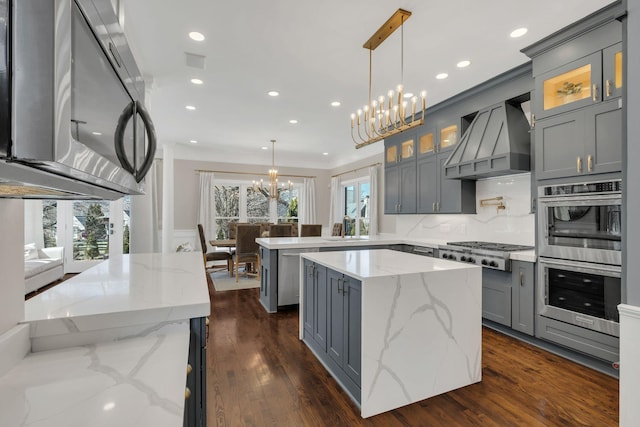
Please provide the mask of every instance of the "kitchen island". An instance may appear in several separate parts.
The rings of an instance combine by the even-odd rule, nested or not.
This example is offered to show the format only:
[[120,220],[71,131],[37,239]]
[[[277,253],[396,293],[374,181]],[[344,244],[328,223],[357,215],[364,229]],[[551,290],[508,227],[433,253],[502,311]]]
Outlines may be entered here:
[[[0,354],[7,354],[9,349],[22,348],[21,361],[16,356],[12,368],[0,367],[0,425],[97,426],[117,425],[122,426],[146,425],[171,426],[200,425],[200,420],[205,421],[205,317],[210,314],[209,298],[201,252],[166,254],[141,254],[116,256],[36,296],[25,303],[25,321],[0,338]],[[187,374],[187,364],[191,364],[193,372]],[[0,366],[8,362],[0,359]]]
[[329,371],[361,409],[361,417],[368,417],[481,381],[481,267],[390,250],[382,249],[309,253],[302,254],[303,264],[300,270],[300,337]]

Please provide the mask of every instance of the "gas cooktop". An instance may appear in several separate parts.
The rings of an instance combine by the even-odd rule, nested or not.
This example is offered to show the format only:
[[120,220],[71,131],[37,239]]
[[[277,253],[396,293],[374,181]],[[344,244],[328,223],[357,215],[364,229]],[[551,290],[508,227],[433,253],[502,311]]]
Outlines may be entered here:
[[447,245],[452,246],[460,246],[472,249],[479,249],[483,250],[496,251],[511,252],[516,251],[529,250],[534,249],[534,247],[521,245],[509,244],[497,243],[493,242],[471,241],[464,241],[462,242],[447,242]]
[[506,271],[510,271],[511,267],[510,258],[510,252],[530,250],[535,248],[531,246],[517,245],[491,242],[471,241],[463,242],[449,242],[445,245],[439,246],[439,257],[445,259],[475,264],[483,267]]

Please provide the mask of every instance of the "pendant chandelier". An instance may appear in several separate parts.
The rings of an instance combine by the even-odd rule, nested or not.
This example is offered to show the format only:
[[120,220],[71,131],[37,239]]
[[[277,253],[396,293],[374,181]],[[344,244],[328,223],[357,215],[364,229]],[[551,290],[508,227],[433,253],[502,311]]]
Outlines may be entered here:
[[265,189],[263,179],[253,181],[253,187],[255,191],[258,191],[272,199],[278,200],[279,196],[279,192],[286,189],[291,190],[293,187],[292,181],[288,180],[286,186],[284,182],[279,189],[278,186],[278,172],[275,166],[275,145],[276,139],[271,140],[272,146],[272,166],[268,173],[268,178],[269,180],[267,189]]
[[[409,111],[408,102],[404,100],[405,94],[402,83],[403,75],[403,23],[411,16],[411,12],[402,9],[398,9],[371,37],[362,47],[369,50],[369,72],[368,103],[356,112],[351,114],[351,136],[356,148],[360,148],[423,124],[426,102],[426,91],[420,92],[420,112],[417,113],[418,97],[413,96],[411,100],[411,106]],[[377,100],[372,100],[372,52],[398,28],[401,28],[401,83],[397,86],[396,91],[390,90],[387,97],[379,96]]]

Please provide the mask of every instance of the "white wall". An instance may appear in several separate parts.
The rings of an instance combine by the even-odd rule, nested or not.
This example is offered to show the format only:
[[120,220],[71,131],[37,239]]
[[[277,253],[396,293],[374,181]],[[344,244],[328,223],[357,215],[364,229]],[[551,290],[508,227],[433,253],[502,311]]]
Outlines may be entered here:
[[[457,241],[474,240],[526,245],[535,245],[535,224],[534,215],[530,213],[530,173],[478,180],[476,184],[476,214],[434,215],[396,215],[396,234],[409,237],[441,239],[447,241]],[[480,200],[502,196],[507,209],[497,212],[495,207],[480,207]]]
[[24,245],[24,204],[23,200],[0,199],[0,247],[0,335],[12,328],[24,318],[24,257],[23,253]]

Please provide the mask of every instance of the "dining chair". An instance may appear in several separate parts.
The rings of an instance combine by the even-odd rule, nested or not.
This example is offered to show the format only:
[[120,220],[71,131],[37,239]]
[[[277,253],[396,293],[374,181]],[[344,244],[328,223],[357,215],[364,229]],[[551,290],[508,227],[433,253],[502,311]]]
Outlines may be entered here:
[[229,239],[235,239],[236,237],[236,229],[237,225],[247,225],[250,223],[231,222],[229,224]]
[[292,224],[288,223],[289,224],[274,224],[270,225],[269,230],[269,237],[291,237],[293,228]]
[[232,254],[226,251],[217,251],[207,252],[207,245],[202,224],[198,224],[197,226],[199,234],[205,268],[205,272],[207,276],[207,282],[211,281],[209,274],[217,269],[215,268],[220,268],[220,266],[212,265],[208,266],[208,262],[219,261],[226,261],[226,267],[229,271],[230,275],[233,267]]
[[343,227],[342,223],[334,223],[332,229],[332,236],[341,236],[342,234],[342,227]]
[[[236,227],[236,252],[234,258],[234,266],[236,278],[236,282],[238,282],[239,276],[239,265],[243,262],[247,267],[246,275],[251,275],[260,278],[260,259],[259,246],[255,240],[260,237],[260,225],[246,224],[241,224]],[[254,270],[254,272],[249,271],[248,263],[251,263]]]
[[301,225],[301,229],[300,236],[302,237],[317,236],[321,236],[322,228],[322,224],[303,224]]

